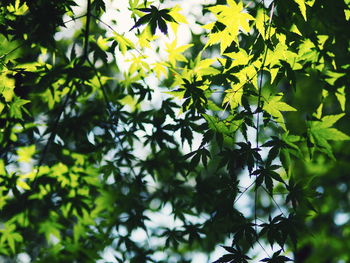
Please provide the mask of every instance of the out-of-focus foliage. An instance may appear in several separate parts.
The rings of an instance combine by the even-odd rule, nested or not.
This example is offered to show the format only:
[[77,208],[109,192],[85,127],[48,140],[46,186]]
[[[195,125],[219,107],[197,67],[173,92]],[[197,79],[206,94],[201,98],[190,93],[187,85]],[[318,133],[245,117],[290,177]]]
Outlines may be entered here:
[[[298,0],[246,1],[240,0],[184,1],[195,8],[185,11],[173,1],[124,1],[124,8],[115,9],[115,22],[104,21],[111,1],[97,0],[76,1],[70,0],[1,0],[0,5],[0,253],[2,262],[20,262],[25,255],[33,262],[96,262],[105,258],[107,250],[112,252],[114,262],[190,262],[196,251],[209,255],[222,244],[221,256],[209,260],[217,262],[348,262],[350,245],[349,154],[349,105],[347,98],[350,81],[350,0]],[[166,210],[168,214],[165,223],[158,220]],[[126,26],[126,16],[135,22],[130,27]],[[183,41],[184,31],[190,36],[188,44]],[[72,28],[70,33],[63,33],[65,28]],[[243,198],[250,206],[244,208]]]

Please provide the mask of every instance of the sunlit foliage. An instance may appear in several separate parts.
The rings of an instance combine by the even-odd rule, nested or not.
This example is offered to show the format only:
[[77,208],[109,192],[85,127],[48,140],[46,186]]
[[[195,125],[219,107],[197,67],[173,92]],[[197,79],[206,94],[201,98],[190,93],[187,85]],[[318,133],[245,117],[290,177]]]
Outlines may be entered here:
[[350,0],[310,0],[256,1],[240,0],[184,1],[179,4],[169,0],[151,1],[132,0],[124,1],[94,0],[79,1],[69,0],[1,0],[0,6],[0,260],[19,263],[24,254],[32,262],[117,262],[194,262],[199,252],[207,256],[209,261],[217,263],[271,262],[349,262],[349,181],[346,174],[350,171],[348,92],[350,80]]

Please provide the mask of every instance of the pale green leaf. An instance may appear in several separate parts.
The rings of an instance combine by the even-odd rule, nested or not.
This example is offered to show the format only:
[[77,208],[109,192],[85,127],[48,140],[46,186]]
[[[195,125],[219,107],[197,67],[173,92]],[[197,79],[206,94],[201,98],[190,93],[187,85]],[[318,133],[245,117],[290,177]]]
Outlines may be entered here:
[[324,152],[333,159],[335,159],[332,150],[331,146],[328,142],[329,140],[338,141],[349,140],[350,137],[337,129],[332,127],[337,121],[346,114],[339,114],[337,115],[329,115],[325,116],[319,121],[310,121],[309,129],[310,139],[311,137],[311,142],[315,144],[318,150]]
[[296,109],[286,103],[281,101],[282,95],[282,93],[279,93],[274,96],[270,96],[267,100],[264,101],[263,109],[268,113],[275,118],[277,123],[285,130],[286,130],[282,113],[280,112],[285,111],[296,111]]
[[330,127],[334,124],[341,118],[346,114],[342,113],[340,114],[334,115],[330,115],[324,116],[320,122],[313,122],[313,127],[321,129],[325,128],[329,128]]
[[25,108],[23,106],[31,101],[27,100],[25,100],[18,98],[20,97],[14,96],[14,98],[10,106],[10,116],[15,118],[22,119],[23,117],[23,112],[26,112]]
[[9,71],[5,71],[0,73],[0,94],[4,97],[6,102],[10,102],[14,96],[15,81],[13,78],[9,78],[8,75]]
[[226,105],[228,102],[230,105],[231,109],[235,109],[237,106],[242,104],[243,89],[243,85],[239,84],[232,84],[231,87],[233,88],[226,90],[225,91],[226,94],[223,100],[223,105]]

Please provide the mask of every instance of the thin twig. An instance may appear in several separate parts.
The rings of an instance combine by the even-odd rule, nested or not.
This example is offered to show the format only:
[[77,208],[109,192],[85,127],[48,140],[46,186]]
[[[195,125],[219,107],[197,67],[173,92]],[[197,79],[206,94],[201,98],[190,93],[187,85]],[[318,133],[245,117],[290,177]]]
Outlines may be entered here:
[[87,0],[87,6],[86,21],[86,25],[84,39],[84,45],[83,62],[88,56],[88,46],[89,38],[90,28],[91,10],[91,0]]
[[54,122],[50,136],[45,145],[38,163],[37,170],[35,176],[33,180],[33,189],[35,189],[37,182],[37,178],[39,174],[41,168],[45,159],[47,153],[50,146],[54,140],[54,139],[57,134],[58,125],[63,112],[64,112],[65,109],[70,98],[72,93],[73,87],[70,87],[69,93],[67,94],[65,99]]
[[[263,69],[265,65],[267,57],[268,51],[269,50],[266,44],[265,48],[263,61],[260,70],[260,77],[258,94],[257,111],[257,125],[256,134],[256,148],[259,148],[259,127],[260,111],[261,97],[262,89],[263,73]],[[272,3],[270,19],[268,27],[268,37],[269,39],[271,29],[271,25],[274,8],[274,3]],[[265,35],[265,39],[267,39],[266,37],[266,33]],[[264,23],[265,25],[265,21],[264,20]],[[265,15],[264,18],[265,19]]]
[[[113,110],[112,109],[106,92],[105,87],[102,82],[97,70],[93,63],[91,62],[89,58],[86,59],[94,71],[101,89],[102,91],[103,97],[107,106],[107,112],[109,115],[112,114]],[[116,138],[120,144],[121,148],[122,146],[122,142],[117,132],[118,131],[114,132]],[[137,175],[133,167],[130,162],[130,169],[132,173],[136,178],[137,176]]]
[[[260,78],[258,86],[258,97],[256,113],[257,112],[256,134],[256,147],[258,150],[259,146],[259,136],[260,128],[259,130],[260,114],[260,109],[261,99],[262,89],[263,73],[263,69],[265,65],[267,57],[268,51],[269,50],[267,45],[265,45],[264,55],[262,63],[260,70]],[[255,230],[257,233],[257,224],[256,226],[257,218],[257,203],[258,189],[259,188],[255,187],[254,206],[254,214]],[[266,40],[269,38],[273,12],[274,8],[274,2],[272,5],[270,19],[267,30],[264,30],[264,39]],[[263,4],[264,12],[266,12],[265,8],[265,1],[263,0]],[[258,165],[258,159],[255,164],[256,168]],[[265,13],[264,16],[264,25],[266,24],[265,17]],[[268,31],[267,33],[266,35],[266,31]]]
[[255,183],[256,180],[253,181],[255,182],[252,182],[248,187],[247,186],[243,192],[241,192],[241,193],[236,199],[233,203],[233,205],[236,204],[237,201],[243,196],[245,192],[249,190]]
[[66,23],[72,22],[80,18],[82,18],[88,15],[86,14],[82,15],[76,17],[73,17],[69,20],[63,21],[63,24],[68,24]]
[[280,211],[282,214],[282,215],[286,217],[286,216],[281,208],[275,199],[272,194],[270,194],[268,190],[263,186],[262,187],[267,194],[269,194],[272,200],[277,207]]
[[257,237],[256,241],[263,250],[268,257],[270,258],[270,255],[269,254],[264,247],[264,245],[263,247],[259,240]]
[[[120,35],[116,30],[112,28],[112,26],[105,22],[101,19],[98,17],[94,15],[90,15],[101,23],[108,27],[111,31],[118,35]],[[135,47],[134,46],[134,50],[136,50],[141,56],[145,56],[144,55],[140,50]]]

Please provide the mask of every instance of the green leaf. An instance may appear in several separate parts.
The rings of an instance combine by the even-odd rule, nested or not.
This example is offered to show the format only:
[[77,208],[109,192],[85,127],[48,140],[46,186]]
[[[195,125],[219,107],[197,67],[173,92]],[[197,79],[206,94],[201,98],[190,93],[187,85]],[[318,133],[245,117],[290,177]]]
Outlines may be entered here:
[[226,94],[223,100],[223,106],[228,104],[229,102],[229,104],[232,110],[236,108],[240,105],[242,105],[243,87],[243,85],[239,83],[240,84],[233,84],[232,82],[231,87],[231,89],[224,90]]
[[277,123],[286,131],[286,127],[284,121],[283,116],[281,112],[284,111],[296,111],[296,109],[284,102],[280,101],[281,100],[283,95],[282,93],[278,93],[278,94],[274,96],[270,96],[267,100],[264,101],[263,109],[268,113],[275,118]]
[[183,62],[187,62],[187,60],[183,54],[187,49],[193,46],[193,44],[188,44],[181,46],[177,46],[177,39],[174,39],[174,41],[166,44],[166,51],[168,54],[168,59],[172,66],[175,66],[178,61]]
[[13,224],[8,222],[6,222],[3,229],[0,230],[1,236],[0,240],[0,244],[7,243],[13,253],[15,253],[15,243],[18,242],[22,242],[23,240],[23,238],[19,233],[15,232],[16,228],[17,227]]
[[14,98],[11,104],[10,105],[10,116],[19,119],[23,119],[23,112],[26,112],[26,110],[23,106],[31,101],[27,100],[25,100],[18,98],[20,97],[14,96]]
[[307,21],[306,10],[305,0],[294,0],[297,4],[303,17],[305,21]]
[[31,146],[22,147],[17,150],[18,160],[18,161],[27,163],[28,162],[30,161],[32,157],[35,153],[35,145],[31,145]]
[[15,82],[13,78],[9,78],[7,74],[10,72],[6,71],[3,71],[5,72],[0,72],[0,94],[4,97],[6,102],[10,102],[13,98],[15,94],[14,95]]
[[[251,30],[250,29],[249,21],[254,19],[251,15],[245,12],[244,11],[243,3],[241,2],[237,3],[232,0],[227,0],[228,5],[216,5],[209,8],[209,9],[216,17],[220,23],[224,25],[224,29],[217,32],[213,32],[209,35],[209,39],[207,42],[206,47],[220,42],[220,53],[223,54],[227,47],[233,42],[238,43],[238,35],[240,31],[247,33]],[[216,24],[209,24],[203,27],[210,30],[214,29],[215,31],[214,25]]]
[[337,141],[349,140],[350,138],[349,136],[340,131],[335,128],[332,128],[333,124],[334,124],[341,118],[345,115],[344,113],[336,115],[329,115],[325,116],[319,121],[309,121],[309,132],[311,143],[314,143],[319,150],[325,152],[329,156],[334,159],[334,157],[331,146],[328,141],[330,140]]
[[338,89],[337,90],[335,94],[335,95],[340,105],[342,111],[345,111],[346,97],[345,91],[345,87],[342,87]]
[[114,33],[113,37],[116,42],[117,42],[119,46],[119,50],[121,51],[124,56],[126,52],[126,51],[131,48],[132,49],[136,48],[135,47],[132,41],[131,41],[122,35],[118,34],[119,33]]

